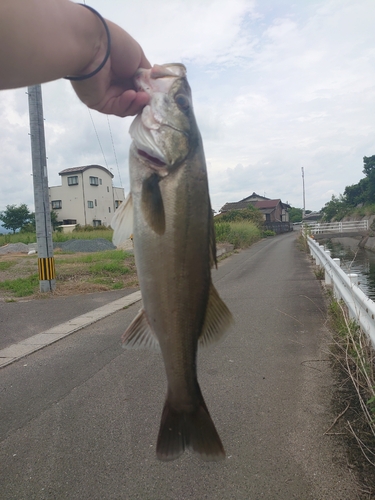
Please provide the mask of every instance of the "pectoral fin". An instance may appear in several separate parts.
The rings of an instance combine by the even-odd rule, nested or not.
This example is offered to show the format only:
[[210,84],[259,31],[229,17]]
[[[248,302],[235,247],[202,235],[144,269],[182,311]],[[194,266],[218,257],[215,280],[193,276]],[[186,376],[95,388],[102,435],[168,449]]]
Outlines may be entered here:
[[114,231],[112,240],[114,245],[117,246],[129,239],[133,231],[133,205],[131,192],[125,200],[117,209],[111,222],[111,226]]
[[142,212],[146,221],[154,232],[159,235],[163,235],[165,231],[165,217],[164,206],[159,184],[160,178],[156,173],[152,173],[148,178],[143,181],[142,188]]
[[134,319],[125,332],[122,337],[122,342],[125,348],[130,349],[137,349],[146,348],[155,349],[159,350],[160,348],[157,337],[151,329],[144,310],[142,308]]
[[226,331],[233,322],[233,318],[231,313],[226,305],[222,300],[212,283],[211,283],[207,308],[203,329],[198,341],[200,346],[205,347],[220,340]]

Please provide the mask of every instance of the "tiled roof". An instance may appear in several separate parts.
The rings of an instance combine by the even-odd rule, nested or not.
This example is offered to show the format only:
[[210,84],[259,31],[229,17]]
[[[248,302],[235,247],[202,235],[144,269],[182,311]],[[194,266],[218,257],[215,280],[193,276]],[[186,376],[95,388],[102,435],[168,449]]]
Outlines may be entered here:
[[113,178],[114,176],[109,170],[104,167],[100,165],[88,165],[86,166],[81,166],[69,168],[63,170],[59,172],[59,175],[69,175],[73,173],[80,173],[85,171],[91,168],[98,168],[102,170],[112,177]]
[[277,200],[267,200],[257,201],[251,202],[253,206],[259,209],[275,208],[281,201],[280,199],[275,199]]
[[[252,195],[238,202],[230,202],[225,204],[220,210],[220,212],[226,212],[230,210],[239,209],[243,209],[247,208],[250,204],[259,209],[263,211],[266,209],[275,209],[280,202],[283,208],[291,208],[288,204],[284,203],[279,199],[275,199],[273,200],[262,197],[253,193]],[[263,200],[251,200],[251,197],[256,197],[254,196],[259,196]]]

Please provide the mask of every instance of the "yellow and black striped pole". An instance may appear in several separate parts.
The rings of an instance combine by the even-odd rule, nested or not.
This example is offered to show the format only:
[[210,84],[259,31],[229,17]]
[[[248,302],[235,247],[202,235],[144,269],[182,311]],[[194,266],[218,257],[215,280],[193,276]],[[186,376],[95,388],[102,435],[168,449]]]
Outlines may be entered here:
[[55,271],[55,264],[54,257],[50,257],[48,258],[38,258],[38,262],[39,280],[42,281],[46,281],[55,280],[56,276]]

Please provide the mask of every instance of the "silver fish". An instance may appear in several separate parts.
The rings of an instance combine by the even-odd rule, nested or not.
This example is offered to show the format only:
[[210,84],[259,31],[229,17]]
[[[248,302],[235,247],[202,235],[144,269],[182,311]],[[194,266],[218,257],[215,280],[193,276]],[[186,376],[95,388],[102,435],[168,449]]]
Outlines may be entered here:
[[130,174],[131,194],[116,212],[112,225],[114,229],[114,243],[117,245],[133,233],[134,251],[143,302],[143,307],[121,338],[127,348],[160,347],[165,365],[168,387],[157,443],[157,457],[162,460],[173,460],[180,456],[186,448],[190,448],[205,460],[219,460],[225,457],[224,449],[204,401],[197,379],[197,344],[206,345],[219,339],[232,321],[231,313],[220,298],[211,281],[211,267],[216,264],[216,249],[212,210],[209,197],[206,167],[202,141],[194,116],[190,88],[186,78],[186,68],[181,64],[167,64],[139,71],[135,78],[136,87],[150,93],[151,101],[134,120],[130,128],[130,133],[133,140],[130,150]]

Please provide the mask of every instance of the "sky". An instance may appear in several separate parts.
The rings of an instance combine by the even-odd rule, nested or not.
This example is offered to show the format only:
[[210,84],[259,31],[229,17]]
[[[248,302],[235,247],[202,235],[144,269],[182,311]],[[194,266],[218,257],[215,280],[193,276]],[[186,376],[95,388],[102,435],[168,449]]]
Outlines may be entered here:
[[[303,167],[306,193],[306,210],[320,210],[332,197],[344,192],[345,186],[357,183],[363,176],[363,157],[375,155],[375,0],[188,0],[91,0],[87,3],[129,32],[141,45],[152,64],[179,62],[185,64],[192,93],[195,113],[205,149],[212,207],[217,211],[227,202],[239,201],[255,192],[272,199],[278,199],[300,209],[303,205],[302,172]],[[126,195],[129,191],[128,154],[130,143],[128,131],[132,118],[119,118],[88,110],[77,98],[68,81],[60,80],[42,85],[49,186],[61,185],[59,171],[77,165],[102,164],[114,174],[114,185],[124,187]],[[0,212],[6,205],[25,203],[34,210],[27,91],[23,89],[0,91]]]

